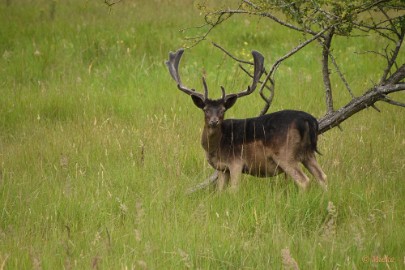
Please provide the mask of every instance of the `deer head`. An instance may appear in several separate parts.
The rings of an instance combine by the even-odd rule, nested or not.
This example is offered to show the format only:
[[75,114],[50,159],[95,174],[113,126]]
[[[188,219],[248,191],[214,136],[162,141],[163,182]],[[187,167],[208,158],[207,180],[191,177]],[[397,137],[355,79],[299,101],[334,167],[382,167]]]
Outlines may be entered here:
[[177,82],[178,89],[191,96],[193,101],[196,106],[204,111],[205,117],[205,125],[210,128],[215,128],[221,125],[226,111],[234,105],[238,98],[249,95],[255,90],[263,71],[264,58],[258,51],[251,51],[254,59],[254,71],[252,84],[245,89],[236,94],[226,94],[223,86],[221,86],[222,96],[220,99],[213,100],[208,98],[208,88],[204,77],[202,77],[202,81],[204,89],[204,94],[197,92],[193,89],[184,86],[181,81],[178,71],[179,62],[184,52],[184,49],[179,49],[176,53],[170,52],[169,55],[169,59],[166,64],[172,77]]

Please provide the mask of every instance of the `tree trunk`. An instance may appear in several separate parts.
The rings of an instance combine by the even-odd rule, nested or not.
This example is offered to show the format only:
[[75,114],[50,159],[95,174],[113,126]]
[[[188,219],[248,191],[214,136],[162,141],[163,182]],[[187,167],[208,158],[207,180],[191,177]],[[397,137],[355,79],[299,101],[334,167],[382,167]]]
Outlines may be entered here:
[[326,35],[321,43],[323,45],[322,52],[322,69],[323,79],[325,91],[325,98],[327,111],[327,115],[331,114],[334,110],[333,105],[332,88],[330,79],[329,60],[330,50],[333,34],[334,36],[334,28],[332,27],[331,29]]

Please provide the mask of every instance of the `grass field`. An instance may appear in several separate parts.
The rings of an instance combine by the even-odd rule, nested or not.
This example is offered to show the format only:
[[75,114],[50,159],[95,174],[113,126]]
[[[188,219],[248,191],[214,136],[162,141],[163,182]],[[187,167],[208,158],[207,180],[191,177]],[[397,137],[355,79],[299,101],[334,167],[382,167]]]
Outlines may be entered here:
[[[381,113],[368,108],[342,124],[343,131],[336,129],[321,135],[319,162],[328,176],[329,191],[325,193],[315,184],[305,193],[299,191],[291,180],[286,182],[283,176],[267,179],[244,176],[237,194],[217,193],[207,189],[187,196],[185,191],[212,174],[199,142],[203,123],[202,114],[186,95],[177,90],[164,65],[168,53],[184,45],[184,37],[193,33],[178,30],[203,23],[203,19],[191,1],[174,0],[125,1],[109,9],[100,1],[59,1],[7,0],[0,3],[0,269],[294,269],[295,262],[302,269],[405,269],[405,113],[399,108],[378,103]],[[305,110],[320,118],[324,112],[319,53],[314,44],[281,66],[277,74],[277,92],[271,111],[288,108]],[[210,38],[243,58],[252,48],[263,52],[268,66],[294,46],[302,38],[264,20],[258,21],[248,17],[239,17],[213,32]],[[187,86],[200,88],[200,75],[205,69],[212,96],[220,95],[219,85],[223,84],[229,92],[245,88],[249,82],[230,60],[207,41],[185,52],[180,71]],[[382,60],[353,52],[378,48],[378,37],[368,37],[357,41],[339,40],[334,50],[357,95],[377,80],[384,64]],[[250,117],[258,114],[262,106],[259,95],[255,94],[239,101],[228,113],[228,117]],[[336,106],[344,105],[350,97],[336,79]]]

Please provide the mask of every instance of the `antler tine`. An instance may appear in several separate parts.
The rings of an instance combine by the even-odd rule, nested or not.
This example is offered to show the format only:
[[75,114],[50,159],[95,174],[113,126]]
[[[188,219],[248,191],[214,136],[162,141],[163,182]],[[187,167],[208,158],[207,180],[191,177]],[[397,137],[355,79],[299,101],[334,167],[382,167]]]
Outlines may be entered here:
[[193,95],[198,96],[202,98],[205,98],[202,94],[197,92],[193,89],[188,88],[183,85],[180,78],[178,71],[178,67],[182,56],[185,50],[181,48],[175,52],[170,52],[169,55],[169,60],[165,62],[167,66],[170,74],[172,78],[176,81],[179,90],[180,90],[189,95]]
[[204,76],[202,76],[202,80],[204,88],[204,99],[208,99],[208,89],[206,81]]
[[221,87],[222,95],[222,100],[225,100],[226,98],[225,89],[222,85]]
[[252,55],[254,60],[254,72],[252,84],[242,91],[237,94],[238,98],[244,96],[251,94],[256,88],[260,78],[263,73],[264,59],[263,55],[257,51],[252,51]]

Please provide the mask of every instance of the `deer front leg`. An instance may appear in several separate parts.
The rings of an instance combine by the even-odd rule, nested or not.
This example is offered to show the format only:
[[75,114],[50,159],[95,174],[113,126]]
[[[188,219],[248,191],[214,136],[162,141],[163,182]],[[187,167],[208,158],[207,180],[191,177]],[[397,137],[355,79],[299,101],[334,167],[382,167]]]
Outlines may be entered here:
[[230,171],[230,189],[233,193],[233,191],[237,191],[239,186],[239,182],[242,172],[243,167],[243,163],[241,162],[239,162],[231,165],[229,169]]

